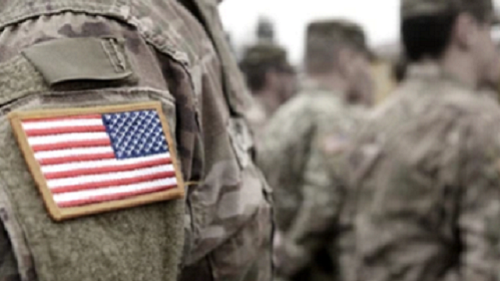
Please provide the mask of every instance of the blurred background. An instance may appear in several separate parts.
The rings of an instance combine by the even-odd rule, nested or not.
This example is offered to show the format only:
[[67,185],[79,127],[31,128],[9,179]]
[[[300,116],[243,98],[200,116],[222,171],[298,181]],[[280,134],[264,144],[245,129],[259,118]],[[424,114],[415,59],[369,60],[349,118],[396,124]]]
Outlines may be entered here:
[[[399,42],[399,6],[400,0],[385,0],[381,1],[365,0],[352,0],[348,1],[336,0],[308,0],[304,1],[294,0],[224,0],[220,5],[220,11],[229,41],[238,60],[242,59],[246,48],[258,42],[258,35],[259,24],[268,23],[273,29],[272,42],[282,47],[288,52],[288,59],[300,75],[301,71],[304,47],[304,37],[307,24],[313,20],[339,18],[346,19],[359,23],[365,30],[369,45],[376,57],[372,64],[375,83],[375,101],[380,103],[395,86],[394,68],[400,56],[401,50]],[[494,31],[495,37],[500,43],[500,29]],[[500,6],[500,0],[495,0],[497,9]]]
[[255,28],[260,18],[266,18],[274,23],[276,42],[288,49],[290,59],[293,64],[297,65],[301,64],[304,42],[304,34],[307,23],[315,19],[345,18],[361,24],[365,29],[371,46],[382,51],[388,48],[397,47],[399,23],[399,0],[385,0],[381,1],[365,0],[352,0],[348,1],[336,0],[309,0],[305,1],[293,0],[225,0],[220,7],[222,19],[237,54],[240,55],[245,45],[252,44],[255,40]]
[[250,1],[238,0],[224,0],[220,6],[220,11],[227,35],[236,56],[240,61],[246,48],[258,42],[258,35],[259,23],[269,23],[273,30],[273,42],[282,47],[288,52],[288,59],[300,75],[304,48],[304,37],[307,25],[311,21],[320,19],[343,18],[359,23],[365,30],[369,44],[377,55],[377,59],[373,64],[376,83],[375,100],[379,101],[385,98],[387,93],[394,87],[394,80],[391,73],[392,67],[399,56],[399,0],[385,0],[381,1],[365,0],[352,0],[348,1],[334,0],[309,0],[305,1],[291,0],[254,0]]

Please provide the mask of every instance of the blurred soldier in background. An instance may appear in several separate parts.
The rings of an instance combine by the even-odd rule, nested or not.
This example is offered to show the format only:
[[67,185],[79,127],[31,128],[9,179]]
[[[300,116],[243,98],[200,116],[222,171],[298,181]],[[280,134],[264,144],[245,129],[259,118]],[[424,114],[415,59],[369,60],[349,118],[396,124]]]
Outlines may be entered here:
[[286,51],[282,48],[276,45],[267,43],[260,43],[250,47],[245,51],[243,59],[240,63],[240,67],[245,75],[248,86],[252,92],[254,100],[252,105],[247,113],[248,120],[256,136],[258,142],[262,131],[269,119],[281,105],[287,101],[294,94],[296,90],[295,74],[292,66],[289,64]]
[[497,22],[491,0],[402,0],[402,37],[410,64],[405,81],[389,100],[372,114],[370,120],[360,128],[360,133],[351,144],[344,168],[338,174],[347,185],[348,200],[345,204],[344,217],[355,223],[357,256],[359,264],[357,280],[386,281],[398,280],[402,281],[457,280],[467,281],[498,280],[500,276],[500,125],[500,106],[490,95],[483,95],[477,91],[478,87],[498,82],[500,67],[498,55],[490,33],[492,24]]
[[258,22],[257,25],[256,31],[257,43],[270,44],[275,44],[275,31],[273,21],[266,17],[260,17]]
[[[224,37],[217,9],[218,1],[192,0],[65,0],[0,0],[0,280],[34,281],[38,280],[169,281],[183,280],[216,281],[271,281],[271,217],[267,186],[251,158],[252,140],[243,115],[250,99],[237,65]],[[149,101],[162,106],[175,146],[167,148],[173,153],[176,149],[180,165],[173,170],[186,182],[186,198],[133,207],[55,223],[44,208],[44,200],[35,186],[34,169],[28,169],[7,117],[8,112],[60,108],[73,113],[73,108],[100,108],[111,105],[130,108]],[[77,172],[91,175],[93,184],[114,185],[116,174],[111,182],[89,173],[98,173],[85,161],[114,157],[113,148],[105,147],[108,156],[103,156],[96,150],[75,149],[43,151],[52,163],[43,167],[62,168],[53,163],[67,163],[63,168],[87,165]],[[129,179],[139,168],[127,167],[121,175]],[[58,179],[66,180],[67,170],[59,170]],[[130,130],[122,129],[117,134],[128,134]],[[82,196],[84,202],[95,199]],[[143,184],[144,178],[133,178]]]
[[261,150],[258,157],[258,163],[273,187],[277,228],[275,260],[279,277],[286,280],[323,280],[332,280],[339,273],[332,263],[336,256],[329,259],[330,253],[327,244],[330,238],[329,232],[333,231],[341,197],[332,186],[319,160],[325,152],[335,153],[342,149],[343,143],[355,126],[366,107],[372,103],[372,90],[369,57],[364,33],[358,25],[347,21],[332,20],[314,22],[309,25],[307,31],[305,60],[308,78],[303,86],[304,90],[279,110],[270,122],[263,136]]

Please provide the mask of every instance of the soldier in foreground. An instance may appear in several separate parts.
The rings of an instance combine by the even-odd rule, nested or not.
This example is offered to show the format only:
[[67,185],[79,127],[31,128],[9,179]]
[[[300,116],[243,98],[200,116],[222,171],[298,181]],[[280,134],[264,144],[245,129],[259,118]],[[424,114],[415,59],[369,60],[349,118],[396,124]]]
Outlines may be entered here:
[[498,280],[500,272],[500,228],[498,224],[500,217],[500,108],[491,95],[483,95],[476,90],[479,86],[496,83],[499,76],[498,54],[490,34],[491,27],[496,21],[491,0],[433,0],[402,0],[402,37],[409,64],[406,80],[387,102],[376,110],[360,132],[348,154],[346,168],[349,198],[347,212],[355,223],[357,256],[359,264],[357,280],[388,281],[468,280],[473,281]]
[[279,107],[292,97],[296,90],[295,74],[292,66],[289,64],[286,51],[277,45],[265,43],[260,43],[250,47],[246,50],[243,58],[240,63],[240,67],[245,75],[248,86],[252,92],[254,100],[247,114],[248,119],[251,126],[256,135],[256,139],[259,140],[261,133],[267,124],[269,120]]
[[333,281],[337,268],[333,269],[332,261],[324,260],[331,255],[326,245],[331,237],[327,234],[334,226],[340,202],[340,196],[332,185],[320,160],[325,152],[334,154],[342,149],[344,142],[355,127],[365,108],[371,104],[371,81],[368,55],[364,32],[358,25],[347,21],[334,20],[313,22],[307,29],[306,64],[308,78],[303,91],[279,110],[270,122],[262,139],[262,146],[257,160],[274,190],[275,214],[277,229],[275,259],[278,274],[280,278],[292,280],[319,280],[319,276]]
[[215,1],[177,0],[87,0],[55,1],[1,0],[0,9],[0,280],[44,281],[53,280],[159,281],[194,280],[271,280],[270,242],[271,230],[270,206],[267,202],[267,187],[250,157],[252,139],[243,117],[249,98],[235,62],[224,39]]

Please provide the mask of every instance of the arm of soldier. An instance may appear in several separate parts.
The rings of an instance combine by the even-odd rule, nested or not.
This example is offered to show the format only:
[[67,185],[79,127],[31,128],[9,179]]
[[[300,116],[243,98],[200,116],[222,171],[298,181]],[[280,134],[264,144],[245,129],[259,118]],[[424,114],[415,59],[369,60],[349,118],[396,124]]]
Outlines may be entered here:
[[462,268],[461,275],[463,276],[462,280],[499,280],[500,276],[500,132],[496,132],[494,136],[490,136],[482,141],[479,136],[487,130],[475,134],[475,138],[480,140],[468,145],[468,156],[465,168],[466,184],[463,188],[459,214],[459,227],[463,248],[463,253],[461,258]]
[[269,122],[262,136],[260,144],[257,153],[257,163],[265,175],[268,182],[273,189],[273,203],[274,215],[277,229],[274,241],[274,245],[275,251],[274,260],[278,273],[281,269],[281,265],[288,265],[288,258],[283,248],[283,233],[288,231],[291,222],[294,220],[297,210],[300,209],[302,204],[298,189],[302,174],[306,164],[304,159],[309,150],[311,137],[315,129],[310,113],[308,112],[303,99],[296,98],[279,110]]
[[284,258],[281,267],[284,275],[290,276],[297,272],[307,265],[320,247],[324,245],[331,231],[334,231],[334,226],[341,202],[342,195],[341,188],[336,186],[336,182],[332,181],[334,168],[338,161],[342,157],[342,152],[346,145],[345,141],[340,137],[338,133],[327,133],[320,127],[316,132],[311,144],[309,156],[306,160],[306,165],[303,171],[303,183],[302,188],[303,200],[298,213],[289,231],[283,239],[284,240],[282,248]]
[[264,174],[269,184],[273,189],[273,206],[278,229],[288,229],[290,217],[290,209],[296,210],[297,206],[296,190],[291,190],[296,187],[300,172],[303,170],[304,164],[303,158],[308,149],[309,141],[311,133],[314,128],[308,113],[301,108],[301,103],[293,100],[292,103],[284,106],[278,112],[268,123],[257,148],[257,164]]
[[6,232],[4,228],[3,224],[0,224],[0,281],[13,281],[20,280],[20,277],[14,253],[10,241]]

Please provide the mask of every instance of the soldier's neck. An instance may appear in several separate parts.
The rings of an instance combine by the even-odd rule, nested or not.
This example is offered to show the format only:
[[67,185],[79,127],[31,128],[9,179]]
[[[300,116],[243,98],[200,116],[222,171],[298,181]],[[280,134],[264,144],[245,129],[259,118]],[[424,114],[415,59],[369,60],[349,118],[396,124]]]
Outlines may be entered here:
[[277,109],[281,104],[281,102],[278,95],[275,91],[270,89],[265,88],[261,90],[253,93],[253,94],[255,98],[264,108],[267,114],[272,115]]
[[478,80],[478,74],[475,67],[473,60],[470,56],[465,55],[453,50],[449,50],[442,58],[442,59],[437,62],[443,71],[448,75],[452,77],[459,82],[473,88],[477,88]]
[[309,77],[311,81],[312,81],[322,89],[337,93],[346,93],[349,89],[347,81],[345,81],[345,79],[339,75],[335,74],[328,74],[324,75],[313,75]]

